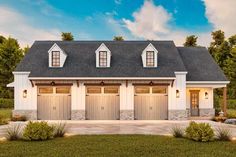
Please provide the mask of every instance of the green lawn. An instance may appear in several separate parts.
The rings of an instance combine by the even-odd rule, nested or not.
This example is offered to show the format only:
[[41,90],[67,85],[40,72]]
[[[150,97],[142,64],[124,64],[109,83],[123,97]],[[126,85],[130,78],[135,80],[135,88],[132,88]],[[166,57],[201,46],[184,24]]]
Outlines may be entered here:
[[0,108],[0,116],[4,117],[2,118],[10,119],[11,117],[12,109],[10,109]]
[[0,143],[0,156],[20,156],[29,157],[27,156],[42,157],[46,156],[53,157],[68,157],[79,156],[83,157],[88,156],[106,156],[110,157],[123,156],[145,156],[174,157],[172,156],[181,157],[191,156],[198,157],[235,157],[236,142],[216,142],[202,143],[196,142],[186,139],[180,139],[169,137],[162,136],[140,135],[79,135],[81,136],[76,136],[64,138],[59,138],[52,140],[41,142],[13,141]]

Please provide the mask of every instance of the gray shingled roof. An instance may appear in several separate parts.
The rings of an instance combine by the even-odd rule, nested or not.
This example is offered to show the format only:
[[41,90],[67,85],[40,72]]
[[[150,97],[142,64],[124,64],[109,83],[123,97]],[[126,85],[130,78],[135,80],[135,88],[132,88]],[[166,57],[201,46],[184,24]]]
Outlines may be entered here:
[[[196,48],[176,47],[173,41],[100,41],[35,41],[29,51],[18,66],[15,71],[30,71],[30,77],[175,77],[174,71],[188,71],[187,77],[187,81],[223,81],[227,80],[223,73],[205,48],[198,47]],[[68,55],[63,68],[48,68],[48,51],[55,42]],[[149,43],[152,43],[158,51],[158,68],[143,68],[141,56],[142,51],[147,47]],[[96,68],[95,51],[103,42],[110,50],[112,54],[111,64],[111,68]]]
[[202,47],[179,47],[177,48],[181,56],[185,66],[188,72],[186,79],[188,81],[227,81],[227,79],[224,74],[223,72],[217,64],[213,59],[206,48]]
[[[172,41],[117,41],[59,41],[36,41],[31,48],[20,64],[17,66],[16,71],[30,71],[30,77],[175,77],[174,72],[177,71],[186,71],[185,67],[180,56],[176,47]],[[48,68],[48,51],[54,43],[57,43],[59,47],[63,49],[68,55],[63,68]],[[149,43],[152,43],[158,51],[158,68],[143,68],[141,57],[142,51],[147,47]],[[103,42],[110,50],[112,54],[111,63],[111,68],[96,68],[95,53],[96,50]]]

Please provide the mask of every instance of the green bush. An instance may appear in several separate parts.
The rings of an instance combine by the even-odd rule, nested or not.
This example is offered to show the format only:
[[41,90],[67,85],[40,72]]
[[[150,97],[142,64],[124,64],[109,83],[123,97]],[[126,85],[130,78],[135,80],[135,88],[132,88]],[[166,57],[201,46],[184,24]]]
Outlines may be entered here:
[[195,141],[205,142],[212,141],[214,137],[214,132],[210,125],[206,123],[199,123],[199,124],[195,122],[192,121],[186,129],[185,131],[186,133],[186,137]]
[[17,125],[9,126],[6,131],[7,137],[7,139],[12,141],[13,140],[17,140],[21,138],[21,125],[19,124],[15,124]]
[[177,138],[182,138],[184,135],[183,129],[179,126],[175,125],[174,127],[173,125],[171,132],[172,130],[172,135]]
[[15,100],[11,99],[0,98],[0,108],[13,108],[14,106],[14,101]]
[[227,112],[227,118],[236,118],[236,109],[228,109]]
[[[236,109],[236,99],[228,99],[227,102],[227,108],[230,109]],[[223,101],[222,97],[220,100],[219,98],[219,107],[222,106],[223,102]]]
[[6,118],[1,115],[0,116],[0,125],[3,125],[8,124],[8,120]]
[[60,123],[53,125],[54,131],[54,137],[63,137],[65,135],[66,129],[66,123]]
[[47,140],[53,138],[53,127],[48,125],[48,123],[46,122],[34,122],[30,121],[26,126],[23,132],[23,138],[26,140],[38,141],[41,140]]
[[216,131],[216,136],[218,140],[223,141],[230,141],[232,137],[232,134],[230,130],[226,128],[217,128]]

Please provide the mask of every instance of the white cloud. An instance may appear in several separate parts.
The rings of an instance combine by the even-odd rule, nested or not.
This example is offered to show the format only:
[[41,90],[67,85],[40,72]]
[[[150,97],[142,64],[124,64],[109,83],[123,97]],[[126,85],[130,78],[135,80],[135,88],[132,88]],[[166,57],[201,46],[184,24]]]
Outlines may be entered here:
[[209,22],[213,24],[214,29],[220,29],[224,31],[227,37],[228,36],[236,34],[236,19],[235,21],[236,13],[236,8],[235,10],[236,4],[236,0],[203,0],[203,3],[204,1],[206,8],[206,12],[205,12],[207,19],[208,17]]
[[115,3],[119,5],[122,3],[122,0],[114,0]]
[[170,14],[161,6],[155,6],[152,1],[145,1],[144,4],[141,9],[133,13],[134,21],[123,19],[126,26],[132,33],[134,36],[141,37],[147,39],[156,39],[161,34],[166,34],[170,32],[169,28],[168,27],[168,22],[169,22],[171,18],[171,14]]
[[4,35],[5,36],[10,36],[14,38],[18,39],[19,42],[21,46],[31,45],[35,40],[56,40],[60,39],[60,31],[57,29],[53,29],[47,30],[36,28],[32,26],[25,20],[28,18],[22,15],[18,12],[14,10],[7,7],[0,7],[0,34]]
[[128,30],[136,37],[144,39],[155,40],[173,40],[177,46],[182,46],[185,41],[185,38],[190,35],[194,35],[198,36],[198,44],[204,46],[208,46],[210,42],[211,39],[210,32],[206,32],[202,33],[192,31],[192,32],[187,31],[183,30],[177,29],[170,25],[171,20],[173,20],[172,16],[166,9],[161,6],[155,6],[155,4],[150,0],[146,0],[140,10],[137,11],[133,13],[134,21],[123,19],[125,25]]

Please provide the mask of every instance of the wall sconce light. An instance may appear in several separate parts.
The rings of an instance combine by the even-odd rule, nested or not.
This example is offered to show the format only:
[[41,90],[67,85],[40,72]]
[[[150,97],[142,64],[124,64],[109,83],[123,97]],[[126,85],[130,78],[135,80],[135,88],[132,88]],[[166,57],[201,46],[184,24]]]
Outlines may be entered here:
[[208,99],[208,95],[209,96],[207,91],[206,93],[205,91],[205,99]]
[[176,98],[179,98],[180,97],[180,93],[179,90],[176,90]]
[[23,90],[23,98],[27,98],[27,90]]

